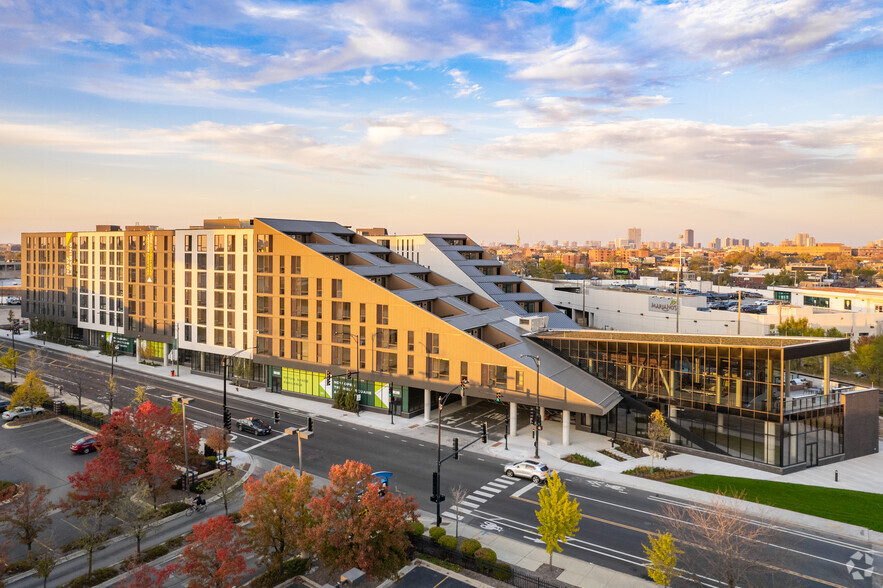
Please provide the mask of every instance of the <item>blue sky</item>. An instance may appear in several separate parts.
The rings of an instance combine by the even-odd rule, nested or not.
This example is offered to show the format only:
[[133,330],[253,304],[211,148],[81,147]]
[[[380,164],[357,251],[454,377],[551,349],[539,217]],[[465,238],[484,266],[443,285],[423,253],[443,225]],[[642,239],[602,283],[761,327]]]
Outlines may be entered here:
[[384,226],[395,232],[465,232],[482,241],[546,240],[610,240],[639,225],[646,240],[675,240],[684,228],[695,228],[698,241],[729,236],[776,242],[801,230],[820,240],[862,245],[883,235],[883,8],[876,0],[709,0],[673,2],[560,0],[530,2],[384,1],[295,2],[250,0],[106,2],[0,0],[0,187],[4,200],[0,242],[17,241],[21,231],[93,229],[95,224],[155,224],[168,228],[189,227],[205,218],[262,216],[330,220],[353,226]]

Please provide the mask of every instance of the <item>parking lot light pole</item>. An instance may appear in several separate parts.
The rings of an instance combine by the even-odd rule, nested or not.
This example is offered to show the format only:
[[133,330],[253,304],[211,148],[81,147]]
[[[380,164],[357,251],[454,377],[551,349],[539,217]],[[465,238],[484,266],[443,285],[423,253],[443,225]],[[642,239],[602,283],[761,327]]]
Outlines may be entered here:
[[539,460],[539,435],[542,419],[540,411],[540,394],[539,390],[540,374],[540,358],[534,355],[523,354],[519,356],[523,358],[527,357],[535,361],[536,367],[537,380],[536,385],[536,397],[537,405],[536,420],[534,424],[535,448],[535,453],[534,458]]
[[[15,336],[17,328],[16,324],[11,324],[11,329],[10,329],[12,341],[12,346],[13,356],[17,355],[15,349]],[[13,377],[17,379],[17,361],[13,363]]]
[[185,466],[185,490],[189,495],[190,489],[190,481],[189,458],[188,456],[189,452],[186,433],[186,405],[190,403],[193,399],[189,397],[183,397],[179,395],[172,395],[172,402],[181,402],[182,410],[182,426]]

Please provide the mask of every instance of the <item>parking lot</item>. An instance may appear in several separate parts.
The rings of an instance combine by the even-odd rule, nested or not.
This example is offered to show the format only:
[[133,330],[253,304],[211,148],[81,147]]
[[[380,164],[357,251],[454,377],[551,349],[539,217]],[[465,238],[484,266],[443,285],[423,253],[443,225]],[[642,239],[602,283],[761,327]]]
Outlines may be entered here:
[[43,485],[50,489],[49,499],[55,501],[65,496],[69,488],[68,476],[82,469],[87,460],[94,458],[95,454],[81,455],[73,454],[69,448],[72,442],[89,434],[58,419],[53,418],[32,423],[16,423],[0,429],[0,479],[17,483],[28,482],[36,486]]

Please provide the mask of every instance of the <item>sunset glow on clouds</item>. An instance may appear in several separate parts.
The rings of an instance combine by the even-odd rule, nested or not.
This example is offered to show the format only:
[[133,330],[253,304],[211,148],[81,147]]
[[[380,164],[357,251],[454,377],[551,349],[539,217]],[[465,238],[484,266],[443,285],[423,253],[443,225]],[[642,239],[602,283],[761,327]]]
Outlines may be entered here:
[[371,0],[330,2],[236,1],[103,3],[0,0],[0,180],[4,203],[0,242],[17,241],[21,231],[91,229],[96,224],[156,224],[169,228],[185,227],[206,218],[267,216],[329,220],[356,226],[385,226],[394,232],[465,232],[482,241],[551,239],[612,239],[639,225],[647,240],[673,240],[688,226],[702,243],[718,235],[775,241],[805,230],[820,240],[860,245],[883,236],[883,17],[874,0],[715,0],[655,2],[633,0],[520,2]]

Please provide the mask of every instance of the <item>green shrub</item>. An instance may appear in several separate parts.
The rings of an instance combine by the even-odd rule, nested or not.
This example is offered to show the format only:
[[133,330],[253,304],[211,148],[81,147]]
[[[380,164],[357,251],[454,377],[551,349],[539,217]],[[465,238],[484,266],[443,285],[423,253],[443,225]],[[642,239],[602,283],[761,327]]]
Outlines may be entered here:
[[165,544],[170,551],[181,547],[185,543],[183,536],[177,536],[179,537],[174,537],[167,540]]
[[206,456],[205,458],[206,462],[210,463],[213,467],[216,467],[216,463],[218,459],[218,455],[215,455],[211,456]]
[[98,585],[118,575],[119,572],[114,568],[101,568],[93,570],[91,577],[87,575],[83,575],[76,578],[68,584],[68,588],[86,588]]
[[80,410],[80,414],[83,416],[92,416],[92,410],[88,408],[82,408],[84,409]]
[[458,545],[458,541],[456,537],[448,535],[443,535],[436,541],[439,545],[448,549],[456,550]]
[[4,480],[0,480],[0,493],[1,493],[8,488],[11,487],[15,486],[15,483],[8,481]]
[[576,453],[564,457],[565,461],[582,465],[589,467],[595,467],[600,465],[600,463],[594,460],[580,454]]
[[465,539],[462,543],[460,548],[463,553],[470,556],[474,555],[477,550],[481,549],[481,544],[478,540],[474,539]]
[[229,517],[232,521],[235,524],[239,524],[242,520],[242,516],[240,512],[236,511],[237,512],[230,513]]
[[34,560],[30,558],[26,558],[28,559],[21,560],[8,564],[6,573],[9,575],[15,575],[32,569],[34,564]]
[[418,520],[412,521],[408,530],[408,533],[413,536],[418,536],[422,535],[425,531],[425,526]]
[[161,505],[158,509],[158,518],[162,519],[185,510],[191,506],[185,502],[174,502]]
[[141,563],[152,561],[169,553],[169,549],[165,544],[160,544],[152,547],[146,550],[142,551],[140,559]]
[[496,553],[490,548],[483,547],[475,551],[474,556],[477,560],[485,561],[489,563],[496,563],[497,557]]
[[208,478],[201,480],[190,487],[193,493],[201,494],[209,491],[214,479]]
[[446,530],[440,527],[432,527],[429,532],[431,538],[434,542],[438,542],[440,538],[446,534]]
[[474,556],[480,572],[486,574],[491,573],[495,567],[497,556],[493,550],[489,548],[481,548],[475,552]]
[[274,570],[265,572],[251,581],[248,585],[256,588],[272,588],[280,584],[289,579],[304,573],[309,570],[309,559],[299,558],[294,558],[283,563],[281,571]]
[[96,419],[103,420],[104,416],[104,413],[95,411],[97,412],[95,412],[92,413],[92,417]]
[[503,582],[507,582],[511,579],[512,573],[512,569],[510,565],[504,562],[498,562],[495,567],[493,573],[493,577],[498,580]]

